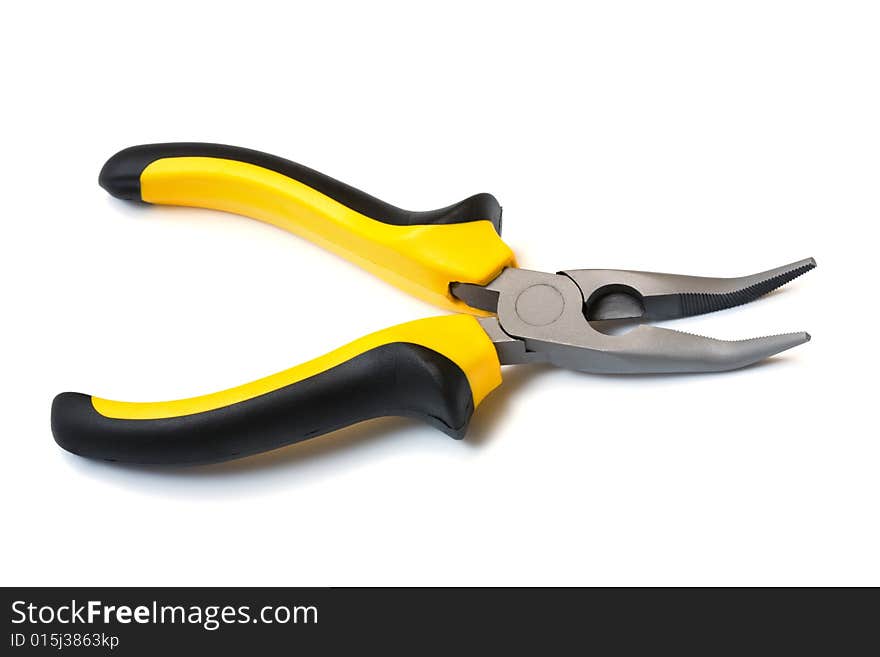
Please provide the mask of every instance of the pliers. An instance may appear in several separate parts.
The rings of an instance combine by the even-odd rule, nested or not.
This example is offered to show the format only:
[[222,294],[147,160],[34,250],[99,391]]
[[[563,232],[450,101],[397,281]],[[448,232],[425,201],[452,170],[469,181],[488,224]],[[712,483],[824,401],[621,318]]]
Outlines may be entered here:
[[62,448],[86,457],[140,464],[198,464],[243,457],[319,436],[355,423],[380,416],[413,416],[426,421],[455,438],[462,438],[476,406],[502,382],[501,365],[541,362],[592,373],[614,374],[724,371],[743,367],[810,340],[805,332],[727,342],[643,324],[624,334],[611,334],[608,323],[673,319],[710,312],[750,302],[816,267],[812,258],[741,278],[711,278],[621,270],[572,270],[550,273],[518,269],[512,250],[501,240],[501,206],[491,194],[479,194],[442,209],[417,213],[400,209],[299,164],[257,151],[217,144],[167,143],[131,147],[111,156],[100,173],[99,184],[117,198],[150,203],[208,208],[249,216],[285,228],[351,260],[393,284],[442,307],[463,313],[418,320],[373,333],[316,359],[241,386],[193,398],[155,403],[121,402],[70,392],[59,394],[52,404],[51,422],[54,438]]

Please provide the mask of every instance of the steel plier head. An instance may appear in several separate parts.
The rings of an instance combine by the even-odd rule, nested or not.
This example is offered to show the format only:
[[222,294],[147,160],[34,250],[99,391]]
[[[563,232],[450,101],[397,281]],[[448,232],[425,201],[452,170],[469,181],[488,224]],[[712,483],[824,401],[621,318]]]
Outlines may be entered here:
[[452,284],[452,293],[470,305],[497,314],[479,321],[495,343],[502,365],[545,361],[561,367],[595,373],[622,374],[723,371],[744,367],[810,340],[810,334],[801,332],[732,341],[720,340],[644,324],[624,334],[610,334],[602,328],[616,322],[677,319],[747,304],[817,266],[813,257],[787,265],[749,276],[730,278],[703,277],[624,270],[572,270],[551,274],[508,267],[486,287],[465,283]]
[[[493,196],[481,193],[436,211],[414,212],[398,208],[302,165],[258,151],[216,144],[172,143],[129,147],[110,158],[100,173],[99,183],[116,198],[153,204],[192,206],[237,213],[271,223],[325,246],[407,291],[461,314],[418,320],[373,333],[318,358],[235,388],[193,398],[159,402],[123,402],[76,393],[58,394],[51,409],[54,439],[65,449],[84,456],[131,463],[190,464],[219,461],[250,455],[322,435],[360,421],[387,415],[417,416],[456,438],[463,437],[474,409],[501,381],[501,365],[543,362],[594,373],[708,372],[740,368],[810,340],[806,332],[736,341],[716,340],[653,326],[645,322],[690,316],[748,303],[816,267],[813,258],[741,278],[712,278],[620,270],[577,270],[547,273],[518,269],[513,253],[501,239],[501,207]],[[620,322],[640,324],[626,334],[613,334],[607,327]]]

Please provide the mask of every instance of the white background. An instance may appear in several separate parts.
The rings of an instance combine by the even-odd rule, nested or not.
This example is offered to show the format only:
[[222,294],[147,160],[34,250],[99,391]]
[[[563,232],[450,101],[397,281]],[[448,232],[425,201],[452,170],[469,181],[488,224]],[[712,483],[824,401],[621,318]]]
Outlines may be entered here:
[[[2,30],[2,378],[2,583],[26,585],[659,584],[880,584],[880,448],[877,427],[877,227],[880,217],[880,17],[875,3],[762,2],[443,3],[432,9],[420,3],[18,3],[5,9]],[[162,470],[89,462],[58,449],[48,429],[51,397],[66,389],[137,401],[213,392],[282,369],[385,326],[441,312],[298,238],[248,219],[200,210],[133,207],[109,197],[96,183],[103,160],[126,145],[173,140],[218,141],[293,158],[405,208],[430,209],[488,190],[505,205],[504,237],[528,269],[614,267],[738,276],[814,255],[819,268],[756,304],[671,325],[726,339],[808,329],[814,341],[760,366],[724,375],[607,378],[540,368],[505,369],[505,384],[479,408],[464,443],[408,419],[374,421],[267,455],[213,467]]]

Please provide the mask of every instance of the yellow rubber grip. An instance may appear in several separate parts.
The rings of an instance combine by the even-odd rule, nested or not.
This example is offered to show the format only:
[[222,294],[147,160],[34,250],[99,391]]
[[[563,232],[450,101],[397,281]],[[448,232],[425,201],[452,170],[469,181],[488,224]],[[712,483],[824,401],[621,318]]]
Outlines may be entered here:
[[92,404],[98,413],[107,418],[142,420],[180,417],[218,409],[249,400],[318,375],[375,348],[395,343],[402,343],[419,345],[446,357],[461,369],[467,379],[475,408],[487,395],[501,383],[500,363],[495,349],[489,337],[474,318],[466,315],[452,315],[418,320],[391,327],[365,336],[327,354],[297,366],[243,385],[210,394],[184,399],[160,402],[125,402],[92,397]]
[[250,163],[212,157],[169,157],[153,161],[141,172],[140,181],[142,199],[150,203],[202,207],[240,214],[273,224],[314,242],[350,260],[409,293],[443,307],[482,315],[452,296],[449,287],[452,282],[487,284],[506,267],[515,266],[514,254],[498,235],[490,221],[480,220],[439,225],[393,225],[370,218],[288,176]]

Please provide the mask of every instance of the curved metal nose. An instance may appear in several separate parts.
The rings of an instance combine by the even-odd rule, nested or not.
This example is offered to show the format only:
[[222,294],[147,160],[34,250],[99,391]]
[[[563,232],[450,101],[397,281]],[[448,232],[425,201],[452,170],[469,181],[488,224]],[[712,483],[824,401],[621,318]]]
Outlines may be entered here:
[[815,258],[807,258],[770,270],[745,276],[728,278],[693,276],[626,270],[573,270],[560,272],[575,281],[587,301],[589,320],[601,320],[643,318],[647,320],[672,319],[696,315],[746,304],[782,286],[816,267]]
[[497,313],[497,317],[479,320],[495,344],[503,364],[545,361],[567,368],[597,373],[656,373],[724,371],[746,366],[808,341],[811,336],[803,332],[734,341],[719,340],[652,326],[643,325],[623,335],[608,335],[597,330],[589,321],[628,318],[670,318],[695,314],[746,303],[816,267],[812,258],[752,276],[730,279],[706,278],[621,270],[578,270],[552,274],[512,268],[507,269],[487,286],[462,284],[454,288],[454,294],[468,303]]

